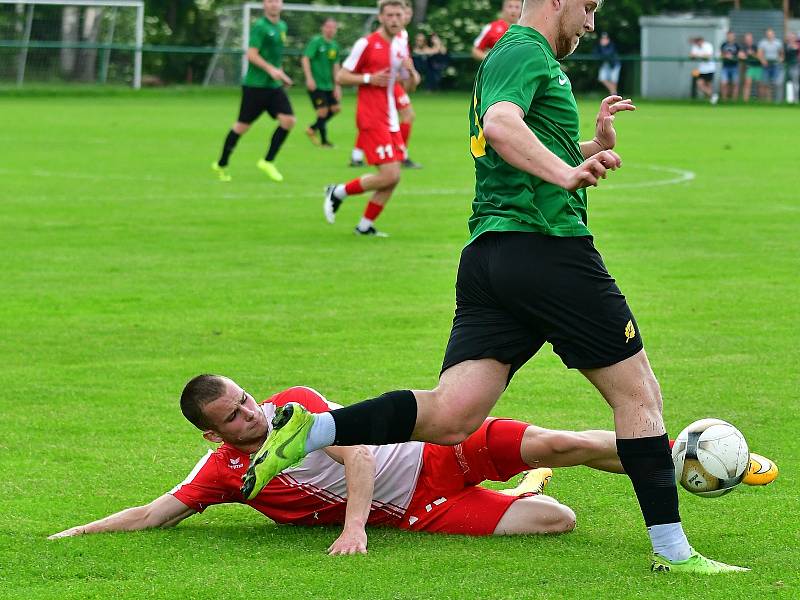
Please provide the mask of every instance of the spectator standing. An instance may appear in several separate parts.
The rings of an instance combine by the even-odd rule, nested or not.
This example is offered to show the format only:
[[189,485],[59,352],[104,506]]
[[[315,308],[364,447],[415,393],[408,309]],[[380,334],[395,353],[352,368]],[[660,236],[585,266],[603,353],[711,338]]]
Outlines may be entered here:
[[436,32],[432,32],[429,37],[430,43],[427,50],[428,54],[428,69],[429,77],[426,81],[426,88],[430,91],[435,91],[440,90],[441,80],[445,70],[450,62],[448,51],[441,39]]
[[713,92],[713,84],[716,67],[714,56],[714,50],[712,44],[704,40],[703,36],[698,36],[694,38],[689,54],[691,58],[698,60],[696,70],[698,74],[696,78],[697,89],[701,91],[712,104],[716,104],[718,98],[717,94]]
[[745,103],[750,101],[752,93],[752,85],[754,81],[760,87],[762,68],[761,62],[758,56],[758,48],[754,43],[752,33],[748,32],[744,34],[743,46],[740,55],[740,60],[743,60],[745,64],[745,75],[742,98]]
[[797,35],[793,32],[789,32],[786,37],[786,42],[784,48],[784,62],[787,86],[787,93],[786,98],[787,102],[797,103],[799,101],[798,94],[800,94],[800,65],[798,62],[798,53],[800,50],[800,42],[798,42]]
[[594,53],[601,62],[599,70],[598,80],[605,86],[608,91],[609,95],[616,95],[617,91],[621,64],[619,60],[615,44],[611,41],[608,33],[602,32],[598,42],[594,49]]
[[775,100],[778,103],[781,99],[781,87],[782,65],[784,57],[783,48],[783,43],[776,38],[774,30],[770,28],[766,30],[766,37],[759,42],[758,47],[758,56],[763,68],[760,90],[760,94],[761,98],[767,101]]
[[739,78],[739,56],[742,48],[736,41],[736,34],[732,31],[728,31],[726,37],[726,41],[721,44],[720,51],[722,60],[721,83],[721,94],[722,100],[735,100],[738,98]]
[[411,51],[415,69],[421,74],[424,81],[427,81],[429,77],[428,68],[428,42],[425,34],[421,32],[417,32],[414,39],[414,45]]

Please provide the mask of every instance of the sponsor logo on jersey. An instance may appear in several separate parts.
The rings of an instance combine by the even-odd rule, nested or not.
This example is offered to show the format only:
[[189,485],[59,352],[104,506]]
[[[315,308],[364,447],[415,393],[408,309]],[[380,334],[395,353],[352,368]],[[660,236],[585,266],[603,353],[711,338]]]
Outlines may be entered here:
[[568,81],[568,79],[564,76],[559,75],[558,80],[559,84],[563,86],[564,84],[565,86]]

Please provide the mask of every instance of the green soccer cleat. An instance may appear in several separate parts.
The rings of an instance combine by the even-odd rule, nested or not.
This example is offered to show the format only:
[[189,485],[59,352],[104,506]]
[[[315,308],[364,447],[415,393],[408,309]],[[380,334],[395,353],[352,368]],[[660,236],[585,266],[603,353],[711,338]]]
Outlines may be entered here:
[[232,179],[231,175],[227,172],[226,167],[220,166],[218,162],[214,162],[211,166],[212,170],[217,174],[219,181],[224,182],[230,182]]
[[268,161],[261,159],[256,164],[257,168],[262,171],[271,179],[276,182],[282,182],[284,179],[283,175],[278,171],[273,162]]
[[242,479],[241,491],[246,500],[251,500],[280,472],[297,464],[306,456],[305,443],[314,420],[313,415],[298,403],[289,403],[282,407],[278,407],[272,422],[273,429],[260,449],[250,457],[250,464]]
[[696,551],[692,548],[690,558],[680,561],[671,561],[657,554],[653,554],[652,558],[651,571],[658,572],[692,573],[697,574],[713,574],[739,572],[745,572],[751,569],[727,564],[707,558]]

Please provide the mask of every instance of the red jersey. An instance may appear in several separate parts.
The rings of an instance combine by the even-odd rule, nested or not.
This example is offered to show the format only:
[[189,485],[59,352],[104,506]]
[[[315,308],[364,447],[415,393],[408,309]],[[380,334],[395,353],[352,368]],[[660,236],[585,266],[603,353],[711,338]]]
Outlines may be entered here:
[[394,94],[395,83],[399,78],[402,61],[409,57],[408,40],[399,35],[388,41],[377,31],[370,35],[359,39],[353,47],[350,54],[342,64],[343,68],[354,73],[371,74],[389,69],[390,81],[386,88],[370,85],[360,85],[358,89],[356,120],[358,129],[387,128],[391,132],[399,131],[399,122]]
[[474,41],[473,46],[481,50],[487,51],[494,47],[501,37],[505,34],[510,25],[503,19],[499,19],[486,25],[481,31]]
[[[240,491],[241,477],[249,465],[249,456],[226,443],[214,450],[210,450],[197,464],[186,479],[169,493],[195,511],[201,512],[211,505],[231,502],[248,504],[276,522],[306,525],[340,523],[344,521],[347,493],[344,466],[333,460],[322,450],[315,451],[306,456],[300,465],[284,471],[270,482],[253,500],[246,501]],[[402,444],[369,447],[376,460],[375,487],[368,524],[398,524],[411,501],[421,468],[423,442],[409,442]],[[313,413],[325,412],[339,406],[328,402],[318,391],[305,387],[292,387],[273,396],[260,405],[270,425],[276,408],[290,402],[297,402]]]

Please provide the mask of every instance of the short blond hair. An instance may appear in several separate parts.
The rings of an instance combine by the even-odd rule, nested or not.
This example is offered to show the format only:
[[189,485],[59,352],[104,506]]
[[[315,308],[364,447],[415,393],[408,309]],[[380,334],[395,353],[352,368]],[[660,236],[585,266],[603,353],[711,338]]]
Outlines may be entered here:
[[408,4],[403,0],[379,0],[377,6],[379,13],[382,13],[384,8],[387,6],[400,6],[404,8],[408,8]]

